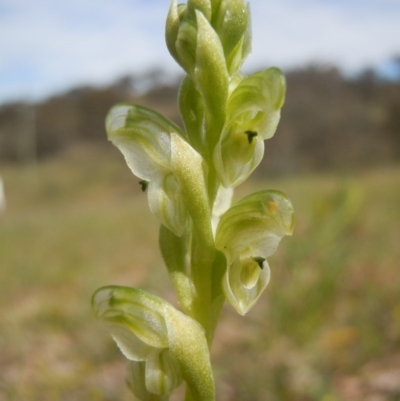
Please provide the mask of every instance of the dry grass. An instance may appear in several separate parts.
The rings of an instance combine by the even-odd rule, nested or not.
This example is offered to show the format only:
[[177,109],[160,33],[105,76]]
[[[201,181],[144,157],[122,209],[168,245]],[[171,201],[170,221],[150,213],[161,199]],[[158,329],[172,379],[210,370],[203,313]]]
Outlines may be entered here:
[[[238,198],[256,189],[273,188],[284,191],[293,201],[298,216],[294,237],[285,239],[276,255],[271,258],[272,281],[258,305],[243,319],[226,306],[216,337],[213,353],[219,401],[306,401],[311,400],[334,401],[389,401],[400,400],[400,227],[400,168],[393,168],[352,176],[319,175],[252,182],[238,189]],[[14,401],[133,400],[123,383],[126,363],[106,333],[98,326],[90,311],[90,296],[100,285],[119,284],[140,287],[175,302],[157,247],[157,222],[147,209],[146,197],[115,150],[110,149],[76,149],[56,160],[49,160],[38,166],[36,172],[25,168],[3,167],[1,171],[5,184],[8,206],[6,213],[0,216],[0,258],[1,268],[0,317],[0,400]]]

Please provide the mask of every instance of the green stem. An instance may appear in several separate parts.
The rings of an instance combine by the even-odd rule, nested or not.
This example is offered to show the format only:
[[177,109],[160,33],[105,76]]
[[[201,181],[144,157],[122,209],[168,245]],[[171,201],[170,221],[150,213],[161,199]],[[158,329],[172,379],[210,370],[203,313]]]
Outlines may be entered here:
[[207,187],[208,195],[209,199],[210,209],[212,212],[213,205],[217,195],[218,189],[218,188],[220,184],[219,180],[215,171],[214,165],[215,164],[211,163],[209,168],[207,180]]
[[212,341],[218,321],[220,317],[225,300],[225,296],[224,296],[221,283],[226,270],[226,259],[224,255],[220,252],[216,252],[216,255],[213,267],[212,288],[212,311],[211,334],[211,341]]
[[218,142],[222,132],[225,122],[225,116],[220,116],[216,117],[208,114],[206,116],[206,130],[205,135],[208,146],[210,160],[208,165],[213,166],[214,164],[212,160],[215,146],[216,146]]
[[195,317],[203,327],[206,333],[206,337],[209,345],[211,344],[212,320],[212,269],[215,257],[215,251],[213,239],[210,226],[210,233],[205,233],[194,227],[192,239],[191,270],[193,282],[196,289],[195,310]]
[[[224,297],[222,293],[220,274],[215,275],[216,251],[211,226],[211,213],[218,189],[219,184],[219,180],[212,161],[213,150],[222,128],[222,124],[217,122],[213,123],[209,117],[206,132],[206,138],[208,138],[209,150],[209,157],[206,161],[208,165],[206,181],[206,192],[207,190],[209,216],[206,220],[204,214],[201,219],[194,220],[193,225],[191,256],[191,273],[194,285],[196,289],[195,313],[195,317],[204,328],[209,347],[211,347],[214,332],[222,307],[224,301]],[[220,259],[217,258],[220,264]]]

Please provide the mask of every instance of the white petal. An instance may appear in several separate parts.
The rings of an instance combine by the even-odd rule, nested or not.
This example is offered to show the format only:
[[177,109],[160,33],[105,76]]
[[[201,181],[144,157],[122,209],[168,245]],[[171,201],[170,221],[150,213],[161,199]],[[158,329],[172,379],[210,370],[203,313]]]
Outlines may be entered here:
[[106,128],[109,139],[117,146],[124,155],[128,165],[134,174],[143,179],[149,181],[166,170],[170,170],[171,158],[171,143],[170,136],[172,132],[176,133],[183,136],[182,131],[173,123],[158,113],[145,107],[132,104],[121,103],[112,108],[107,116],[106,123]]
[[[127,164],[133,173],[135,175],[141,179],[148,181],[152,180],[159,175],[168,171],[168,166],[169,162],[167,159],[163,160],[157,157],[158,155],[151,152],[151,144],[144,141],[128,140],[121,138],[114,138],[112,141],[114,145],[118,147],[118,148],[124,156]],[[168,155],[168,150],[165,148],[162,154]]]
[[106,327],[109,332],[116,343],[118,347],[126,358],[132,361],[144,361],[153,348],[142,341],[136,336],[132,332],[128,327],[122,324],[107,322]]

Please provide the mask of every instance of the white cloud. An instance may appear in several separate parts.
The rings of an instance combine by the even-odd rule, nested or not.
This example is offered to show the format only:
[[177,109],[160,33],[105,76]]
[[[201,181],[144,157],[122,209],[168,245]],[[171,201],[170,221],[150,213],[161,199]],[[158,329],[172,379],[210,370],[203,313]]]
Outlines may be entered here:
[[[164,42],[164,24],[170,0],[71,0],[67,2],[59,0],[4,0],[0,17],[0,101],[8,97],[24,94],[37,97],[78,84],[87,83],[99,84],[109,82],[121,74],[143,70],[155,64],[169,70],[180,71],[166,50]],[[253,52],[246,64],[249,68],[270,64],[286,67],[317,61],[335,63],[348,70],[358,69],[367,64],[379,64],[399,50],[400,5],[398,0],[331,0],[250,0],[252,10],[254,39]],[[32,78],[17,75],[18,69],[32,72]],[[10,71],[15,67],[17,72],[5,83]]]

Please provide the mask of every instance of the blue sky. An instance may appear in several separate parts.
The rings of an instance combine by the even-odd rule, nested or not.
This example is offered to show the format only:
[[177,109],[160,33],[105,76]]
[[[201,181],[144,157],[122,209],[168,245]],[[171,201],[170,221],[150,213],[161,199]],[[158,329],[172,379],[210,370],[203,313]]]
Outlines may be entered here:
[[[167,52],[164,42],[164,23],[170,0],[0,0],[0,102],[22,98],[36,100],[80,84],[100,85],[109,83],[122,74],[146,71],[156,64],[175,74],[179,69]],[[368,65],[379,66],[384,69],[391,56],[400,53],[400,0],[250,0],[253,19],[253,51],[245,65],[248,70],[269,65],[291,68],[314,62],[339,65],[346,73],[353,73]]]

